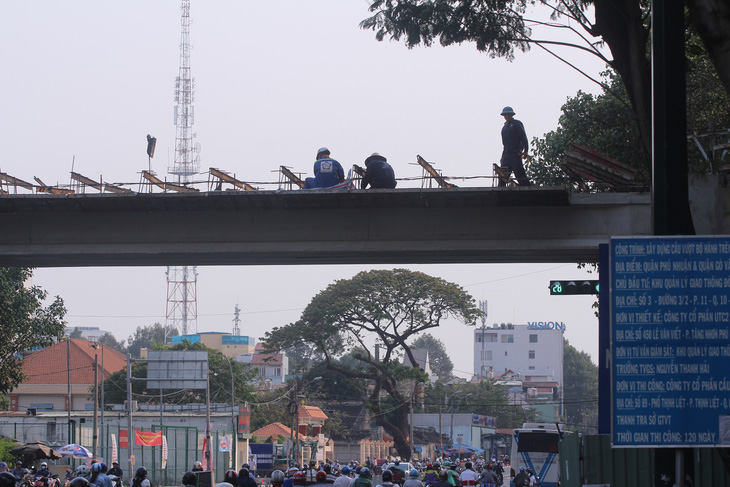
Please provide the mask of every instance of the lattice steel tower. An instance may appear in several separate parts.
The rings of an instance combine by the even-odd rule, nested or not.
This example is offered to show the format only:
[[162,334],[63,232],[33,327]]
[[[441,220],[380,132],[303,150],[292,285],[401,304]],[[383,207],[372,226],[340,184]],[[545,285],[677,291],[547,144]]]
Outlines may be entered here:
[[[176,126],[176,138],[174,160],[174,165],[168,168],[168,174],[173,175],[178,184],[186,185],[192,182],[193,176],[199,172],[200,162],[199,155],[200,145],[196,143],[193,147],[195,135],[192,131],[194,120],[194,80],[191,73],[190,60],[190,0],[182,0],[181,32],[179,72],[175,82],[175,97],[174,122]],[[197,271],[195,266],[167,267],[167,298],[166,325],[168,329],[177,328],[181,334],[197,333]]]

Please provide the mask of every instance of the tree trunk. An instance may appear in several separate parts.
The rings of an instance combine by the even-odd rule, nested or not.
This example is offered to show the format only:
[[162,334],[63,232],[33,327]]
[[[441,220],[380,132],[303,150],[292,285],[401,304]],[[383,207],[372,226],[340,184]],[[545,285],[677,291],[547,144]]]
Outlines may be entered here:
[[595,0],[596,23],[592,31],[593,35],[602,37],[610,49],[613,57],[612,67],[621,76],[637,119],[641,140],[649,166],[646,166],[647,178],[651,178],[652,119],[651,84],[651,69],[648,46],[649,31],[644,24],[643,13],[637,0]]
[[691,14],[692,21],[710,56],[727,93],[730,94],[730,34],[730,3],[726,0],[686,0]]

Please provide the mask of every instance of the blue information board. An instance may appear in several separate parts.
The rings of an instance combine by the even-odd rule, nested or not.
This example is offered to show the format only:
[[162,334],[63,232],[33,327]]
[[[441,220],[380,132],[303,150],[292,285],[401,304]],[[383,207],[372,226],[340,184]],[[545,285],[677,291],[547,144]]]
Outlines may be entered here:
[[730,237],[648,237],[644,238],[616,238],[611,240],[610,259],[611,346],[612,356],[612,440],[615,447],[643,446],[654,447],[707,446],[730,445]]

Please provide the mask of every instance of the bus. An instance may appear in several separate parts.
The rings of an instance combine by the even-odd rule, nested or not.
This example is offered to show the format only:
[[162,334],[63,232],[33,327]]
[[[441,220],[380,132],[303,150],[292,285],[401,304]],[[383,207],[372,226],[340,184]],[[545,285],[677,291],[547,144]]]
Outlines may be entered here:
[[[558,444],[563,434],[556,424],[534,423],[525,423],[522,428],[514,429],[510,461],[513,475],[519,471],[520,466],[528,468],[535,474],[537,481],[541,487],[557,487],[559,483],[559,465]],[[509,484],[514,487],[514,481]]]

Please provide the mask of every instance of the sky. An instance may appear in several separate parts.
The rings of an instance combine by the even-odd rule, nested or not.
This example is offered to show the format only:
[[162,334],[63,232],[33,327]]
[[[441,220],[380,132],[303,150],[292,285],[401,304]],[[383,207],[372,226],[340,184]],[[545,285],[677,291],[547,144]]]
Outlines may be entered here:
[[[513,63],[478,52],[473,44],[408,48],[401,42],[377,42],[373,32],[360,29],[358,24],[369,15],[367,0],[269,0],[263,1],[191,0],[191,64],[195,85],[195,141],[201,145],[201,190],[209,166],[224,170],[262,189],[276,189],[280,164],[309,176],[318,147],[327,146],[346,169],[376,151],[386,156],[400,178],[399,187],[420,187],[416,155],[421,155],[458,186],[492,187],[492,163],[499,162],[503,106],[512,106],[532,139],[556,128],[564,101],[581,90],[596,93],[598,86],[540,49],[517,53]],[[0,104],[0,171],[33,183],[33,176],[50,185],[69,185],[71,171],[137,190],[141,171],[148,168],[146,134],[158,138],[152,169],[163,179],[174,155],[174,83],[180,60],[180,0],[106,2],[79,0],[72,2],[6,0],[0,3]],[[231,331],[235,304],[241,306],[242,333],[257,338],[273,327],[295,321],[313,296],[330,283],[373,267],[341,266],[198,266],[198,331]],[[591,278],[573,264],[413,265],[407,267],[455,282],[488,305],[487,324],[564,321],[569,342],[595,359],[597,354],[597,324],[590,296],[550,297],[548,280]],[[98,326],[125,340],[137,327],[165,321],[166,283],[164,267],[37,269],[34,283],[65,299],[70,326]],[[472,329],[451,319],[435,333],[451,353],[457,375],[467,377],[473,372]],[[559,52],[593,76],[606,68],[600,60],[573,49]],[[556,36],[534,27],[538,37]],[[545,12],[535,11],[528,15],[545,19]]]

